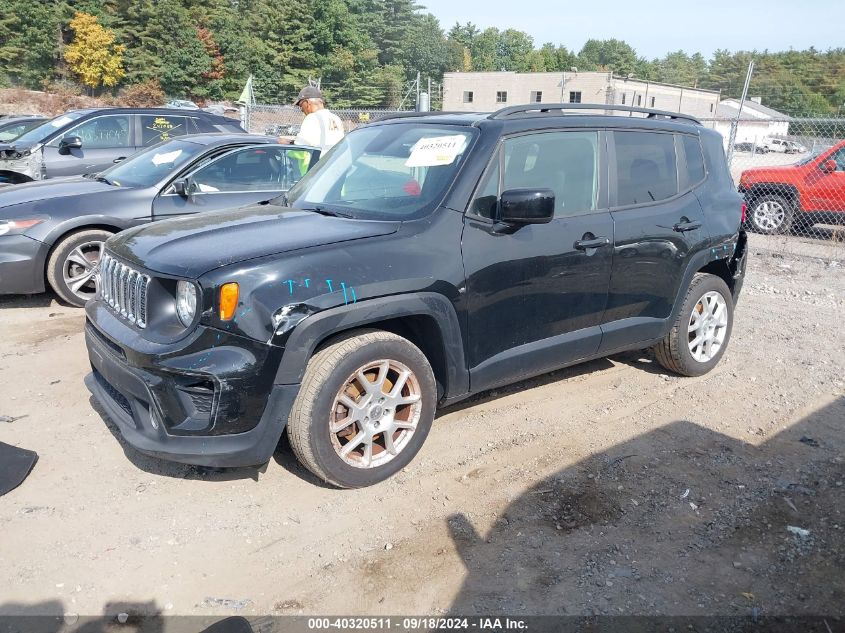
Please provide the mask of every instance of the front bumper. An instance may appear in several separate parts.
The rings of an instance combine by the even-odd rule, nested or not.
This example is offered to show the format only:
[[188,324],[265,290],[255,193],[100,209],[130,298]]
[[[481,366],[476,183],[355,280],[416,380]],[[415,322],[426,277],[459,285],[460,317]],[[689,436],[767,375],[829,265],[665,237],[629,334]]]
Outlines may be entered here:
[[86,340],[92,371],[85,379],[86,385],[129,444],[141,452],[172,461],[215,467],[251,466],[268,462],[284,430],[289,411],[298,392],[299,385],[273,385],[273,379],[283,350],[232,334],[202,327],[181,341],[167,345],[150,342],[97,301],[87,304]]
[[44,292],[45,288],[44,272],[46,259],[49,251],[49,246],[25,235],[0,235],[0,294],[35,294]]

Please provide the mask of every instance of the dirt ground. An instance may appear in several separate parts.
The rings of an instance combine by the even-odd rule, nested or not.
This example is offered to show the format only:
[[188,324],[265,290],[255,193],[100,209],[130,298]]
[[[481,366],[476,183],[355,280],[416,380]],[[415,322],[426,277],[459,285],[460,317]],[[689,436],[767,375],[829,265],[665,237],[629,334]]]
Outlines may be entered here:
[[119,612],[214,615],[514,613],[724,615],[845,615],[845,333],[845,249],[840,245],[829,258],[804,257],[795,243],[784,253],[778,241],[752,236],[750,266],[727,355],[713,373],[693,380],[666,374],[648,353],[629,353],[571,368],[484,395],[440,413],[423,451],[407,470],[384,485],[345,492],[323,486],[297,465],[285,444],[265,470],[210,472],[148,459],[122,444],[116,431],[102,420],[82,382],[87,366],[80,311],[59,305],[50,297],[0,299],[0,415],[19,419],[0,423],[0,441],[35,450],[41,457],[26,482],[0,499],[0,614],[113,614]]

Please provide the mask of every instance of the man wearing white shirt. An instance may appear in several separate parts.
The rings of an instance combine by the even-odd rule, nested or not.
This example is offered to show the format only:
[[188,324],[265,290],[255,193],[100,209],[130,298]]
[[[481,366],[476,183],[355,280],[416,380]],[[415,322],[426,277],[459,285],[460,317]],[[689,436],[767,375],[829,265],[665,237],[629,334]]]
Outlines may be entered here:
[[325,101],[321,92],[318,88],[309,85],[302,89],[299,94],[296,103],[306,115],[299,132],[293,141],[279,138],[279,142],[318,147],[323,153],[332,147],[343,138],[344,134],[343,124],[340,118],[325,108]]

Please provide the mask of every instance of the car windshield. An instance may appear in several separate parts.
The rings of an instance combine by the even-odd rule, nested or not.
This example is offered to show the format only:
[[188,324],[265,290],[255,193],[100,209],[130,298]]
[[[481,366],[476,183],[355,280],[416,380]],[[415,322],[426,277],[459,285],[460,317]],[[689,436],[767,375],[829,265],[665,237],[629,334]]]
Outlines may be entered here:
[[147,187],[155,184],[186,164],[204,150],[206,146],[182,140],[173,140],[160,143],[149,148],[102,172],[100,176],[115,185],[129,187]]
[[287,204],[293,208],[313,210],[364,219],[401,220],[422,217],[434,209],[455,177],[478,130],[463,126],[435,126],[417,123],[398,123],[359,128],[342,139],[287,195]]
[[32,129],[15,139],[15,143],[38,143],[45,140],[49,136],[61,128],[84,116],[85,112],[69,112],[44,123]]
[[824,149],[820,150],[810,153],[809,155],[798,161],[794,164],[800,166],[805,165],[817,159],[821,153],[828,150]]

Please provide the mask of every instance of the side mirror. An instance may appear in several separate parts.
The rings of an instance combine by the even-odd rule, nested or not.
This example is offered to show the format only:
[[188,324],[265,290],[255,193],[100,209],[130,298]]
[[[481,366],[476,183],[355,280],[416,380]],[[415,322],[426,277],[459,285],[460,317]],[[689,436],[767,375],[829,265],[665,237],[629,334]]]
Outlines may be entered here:
[[63,138],[59,145],[59,149],[67,151],[73,149],[82,149],[82,139],[77,136],[71,136]]
[[823,172],[827,173],[831,173],[837,171],[837,164],[835,160],[827,160],[821,164],[820,168]]
[[555,192],[550,189],[511,189],[502,193],[500,201],[500,221],[513,224],[541,224],[550,222],[554,216],[555,202]]
[[182,197],[188,197],[192,192],[191,190],[192,188],[187,178],[183,179],[179,179],[175,180],[172,184],[174,192],[178,195]]

